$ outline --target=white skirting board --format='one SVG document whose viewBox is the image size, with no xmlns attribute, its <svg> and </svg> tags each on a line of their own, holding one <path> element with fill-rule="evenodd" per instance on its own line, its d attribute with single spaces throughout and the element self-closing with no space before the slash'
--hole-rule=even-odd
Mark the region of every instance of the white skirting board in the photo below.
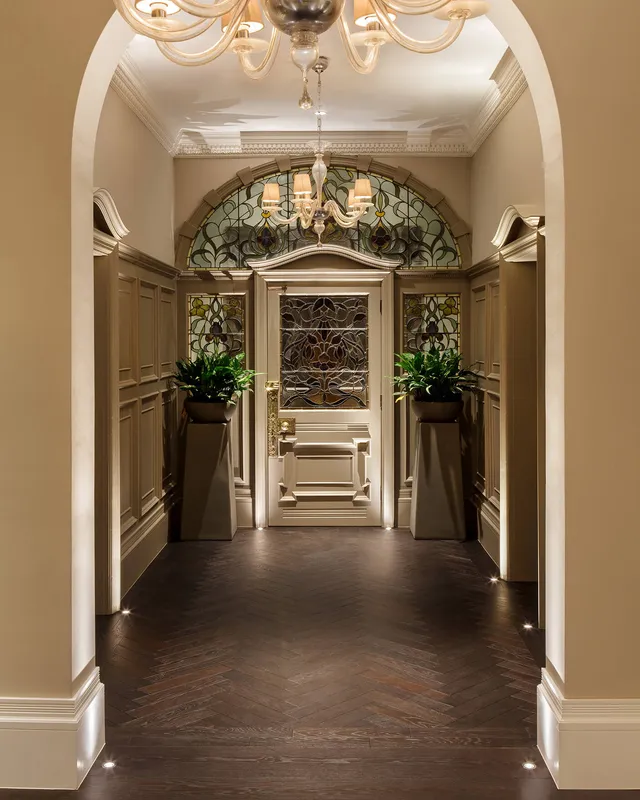
<svg viewBox="0 0 640 800">
<path fill-rule="evenodd" d="M 104 688 L 99 678 L 97 667 L 73 698 L 0 698 L 0 787 L 10 789 L 44 789 L 75 790 L 80 786 L 105 744 L 104 711 Z"/>
<path fill-rule="evenodd" d="M 538 686 L 538 747 L 559 789 L 583 789 L 640 790 L 640 699 L 565 699 L 560 689 L 547 670 L 542 670 L 542 683 Z"/>
</svg>

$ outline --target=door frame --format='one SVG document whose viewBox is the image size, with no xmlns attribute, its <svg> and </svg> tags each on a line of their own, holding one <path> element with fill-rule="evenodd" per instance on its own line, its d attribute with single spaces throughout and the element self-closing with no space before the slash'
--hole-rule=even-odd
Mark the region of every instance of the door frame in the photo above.
<svg viewBox="0 0 640 800">
<path fill-rule="evenodd" d="M 267 394 L 265 390 L 265 380 L 268 364 L 267 340 L 268 322 L 268 286 L 273 285 L 320 288 L 324 285 L 343 285 L 356 286 L 379 285 L 381 295 L 381 366 L 382 386 L 381 429 L 382 433 L 381 452 L 381 518 L 383 527 L 393 527 L 395 522 L 394 479 L 394 412 L 393 389 L 391 382 L 385 378 L 394 374 L 394 277 L 392 269 L 380 268 L 295 268 L 277 268 L 265 265 L 261 268 L 254 268 L 255 278 L 255 368 L 258 374 L 255 386 L 255 434 L 254 438 L 255 456 L 255 526 L 261 528 L 268 527 L 269 514 L 267 424 Z"/>
</svg>

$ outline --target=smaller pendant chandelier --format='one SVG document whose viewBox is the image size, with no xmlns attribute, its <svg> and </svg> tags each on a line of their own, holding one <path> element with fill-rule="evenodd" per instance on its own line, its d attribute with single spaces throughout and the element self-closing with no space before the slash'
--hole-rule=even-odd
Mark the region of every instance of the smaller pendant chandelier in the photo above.
<svg viewBox="0 0 640 800">
<path fill-rule="evenodd" d="M 328 59 L 320 56 L 313 68 L 318 77 L 318 88 L 316 109 L 318 138 L 315 147 L 315 162 L 311 171 L 315 185 L 315 196 L 313 196 L 311 179 L 308 173 L 297 173 L 294 177 L 293 196 L 294 214 L 288 218 L 282 214 L 280 192 L 280 185 L 275 182 L 265 184 L 262 201 L 262 212 L 267 212 L 276 223 L 292 226 L 299 221 L 303 229 L 312 227 L 318 238 L 318 247 L 322 246 L 321 238 L 326 228 L 327 220 L 332 219 L 342 228 L 353 228 L 372 205 L 372 192 L 370 180 L 366 178 L 356 179 L 354 188 L 349 189 L 346 213 L 334 199 L 323 200 L 323 188 L 327 175 L 327 168 L 323 158 L 326 144 L 322 139 L 322 117 L 324 113 L 322 106 L 322 74 L 328 66 Z"/>
</svg>

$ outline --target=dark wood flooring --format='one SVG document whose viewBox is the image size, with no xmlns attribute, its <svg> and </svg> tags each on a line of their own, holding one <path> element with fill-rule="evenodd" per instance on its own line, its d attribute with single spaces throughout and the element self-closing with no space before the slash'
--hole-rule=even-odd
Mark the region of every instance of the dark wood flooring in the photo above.
<svg viewBox="0 0 640 800">
<path fill-rule="evenodd" d="M 99 620 L 98 659 L 107 691 L 107 748 L 79 793 L 0 791 L 0 798 L 77 798 L 81 800 L 232 799 L 295 800 L 546 800 L 563 795 L 577 798 L 640 797 L 640 792 L 557 792 L 535 748 L 535 692 L 539 677 L 539 634 L 522 630 L 523 621 L 536 619 L 533 587 L 489 583 L 490 566 L 476 543 L 415 542 L 407 531 L 369 529 L 241 531 L 232 543 L 178 543 L 169 545 L 126 598 L 131 614 Z M 539 766 L 529 773 L 521 765 L 529 758 Z M 112 772 L 100 766 L 107 758 L 117 762 Z"/>
</svg>

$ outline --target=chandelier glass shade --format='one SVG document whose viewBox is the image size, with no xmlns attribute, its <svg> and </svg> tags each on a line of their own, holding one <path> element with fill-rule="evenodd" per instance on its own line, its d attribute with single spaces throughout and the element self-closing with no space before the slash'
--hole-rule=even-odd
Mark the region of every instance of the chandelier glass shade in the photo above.
<svg viewBox="0 0 640 800">
<path fill-rule="evenodd" d="M 178 65 L 195 66 L 208 64 L 227 51 L 235 52 L 245 73 L 251 78 L 260 79 L 267 75 L 274 63 L 282 34 L 290 37 L 290 56 L 305 76 L 319 58 L 318 35 L 337 24 L 351 66 L 360 74 L 368 74 L 376 67 L 381 46 L 391 41 L 411 51 L 424 54 L 435 53 L 447 48 L 458 38 L 467 20 L 486 13 L 489 4 L 483 0 L 354 0 L 354 20 L 359 32 L 351 31 L 344 0 L 213 0 L 114 0 L 116 8 L 135 32 L 155 40 L 164 56 Z M 431 15 L 447 22 L 441 34 L 432 40 L 417 40 L 404 33 L 396 22 L 398 15 L 426 15 Z M 186 52 L 178 47 L 179 43 L 195 39 L 209 30 L 220 20 L 220 36 L 216 42 L 197 52 Z M 269 40 L 256 36 L 264 29 L 264 17 L 273 26 Z M 255 53 L 264 53 L 256 64 Z"/>
</svg>

